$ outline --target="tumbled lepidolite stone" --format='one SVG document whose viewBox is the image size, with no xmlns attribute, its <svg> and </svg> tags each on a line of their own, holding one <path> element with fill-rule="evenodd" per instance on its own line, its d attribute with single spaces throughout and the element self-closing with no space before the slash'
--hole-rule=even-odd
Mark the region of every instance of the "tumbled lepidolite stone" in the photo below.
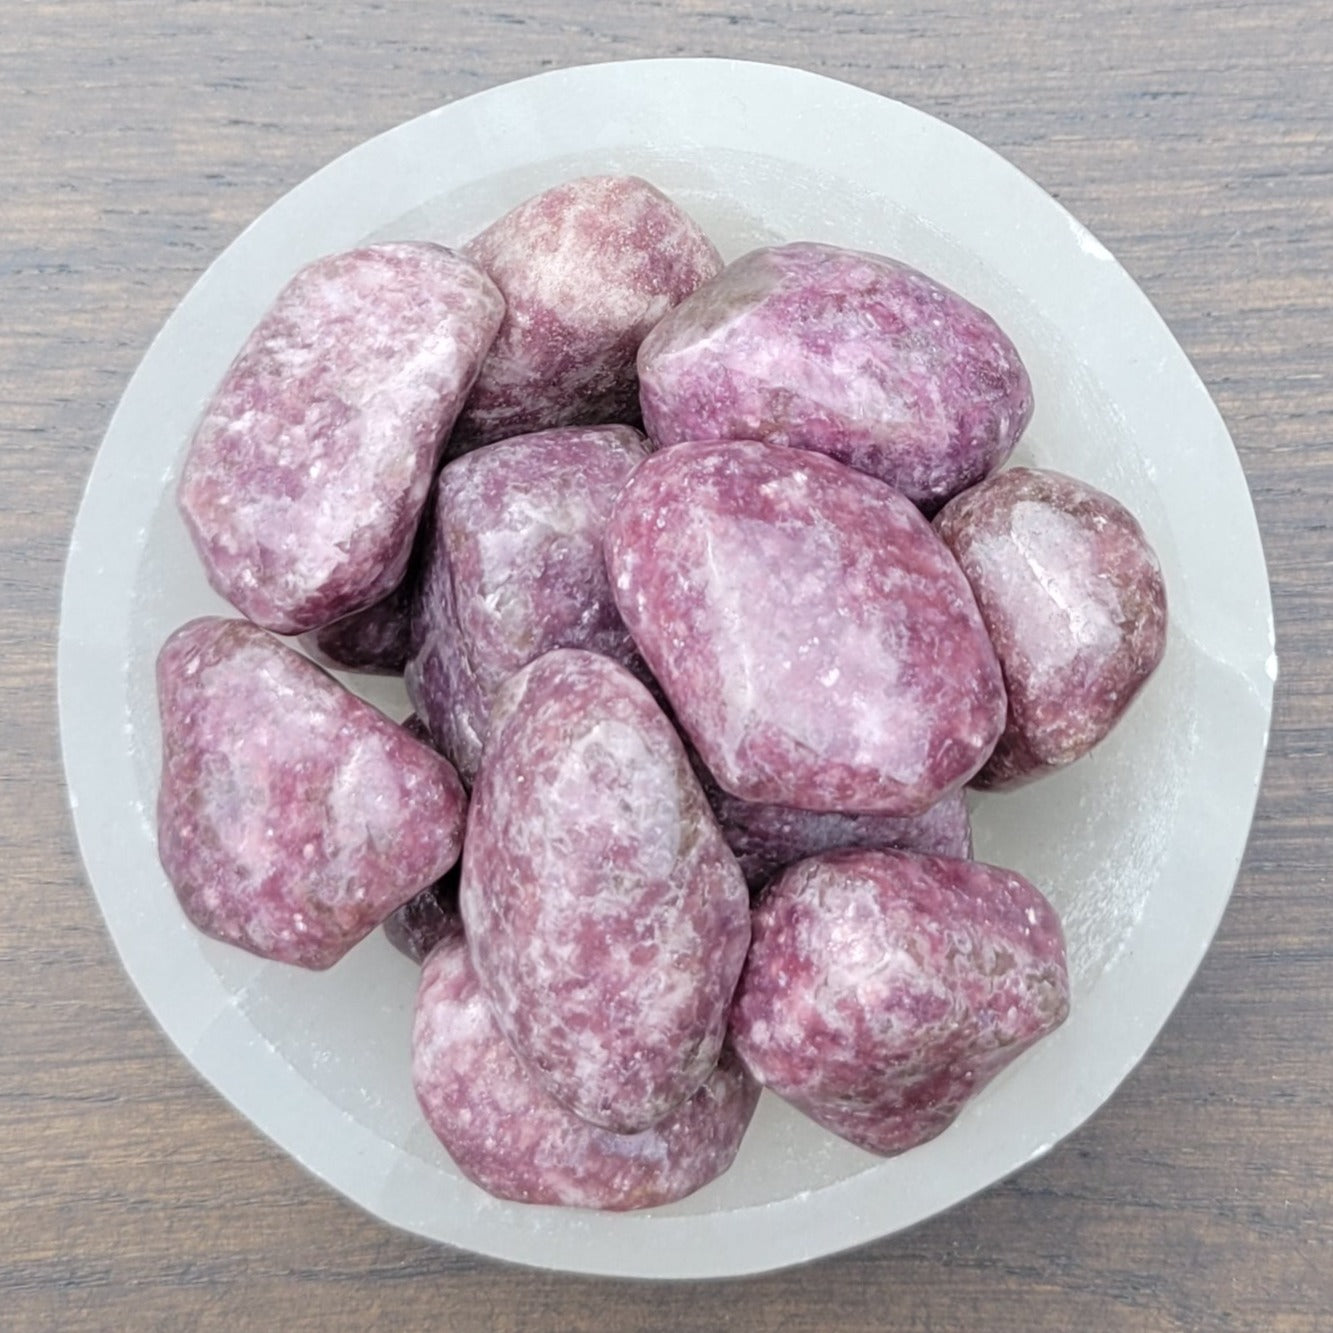
<svg viewBox="0 0 1333 1333">
<path fill-rule="evenodd" d="M 731 1052 L 724 1049 L 718 1064 L 692 1096 L 658 1123 L 636 1134 L 622 1135 L 589 1124 L 546 1093 L 513 1052 L 498 1027 L 474 971 L 460 929 L 446 935 L 425 962 L 417 1000 L 413 1032 L 413 1082 L 425 1118 L 464 1175 L 496 1197 L 523 1202 L 612 1210 L 647 1208 L 683 1198 L 725 1171 L 733 1161 L 758 1100 L 758 1089 Z"/>
<path fill-rule="evenodd" d="M 560 648 L 513 675 L 499 691 L 469 813 L 459 901 L 474 964 L 501 1030 L 541 1088 L 581 1117 L 618 1133 L 634 1133 L 654 1125 L 697 1091 L 717 1062 L 726 1028 L 727 1011 L 749 940 L 749 899 L 743 878 L 717 827 L 678 735 L 643 685 L 618 663 L 590 652 Z"/>
<path fill-rule="evenodd" d="M 664 194 L 637 176 L 581 177 L 556 186 L 518 205 L 469 242 L 463 251 L 491 275 L 507 302 L 507 314 L 449 444 L 451 455 L 481 444 L 558 426 L 636 421 L 639 415 L 635 358 L 642 338 L 674 306 L 722 268 L 720 256 L 696 223 Z"/>
<path fill-rule="evenodd" d="M 1166 590 L 1159 563 L 1138 522 L 1118 501 L 1083 482 L 1046 469 L 1012 468 L 957 497 L 936 518 L 935 527 L 954 554 L 971 585 L 1003 669 L 1009 698 L 1006 727 L 990 759 L 973 781 L 976 787 L 999 789 L 1015 786 L 1056 770 L 1086 754 L 1112 730 L 1160 662 L 1165 649 L 1167 626 Z"/>
<path fill-rule="evenodd" d="M 319 969 L 329 967 L 403 903 L 445 874 L 459 856 L 467 799 L 449 762 L 332 679 L 316 665 L 249 622 L 208 617 L 190 622 L 170 636 L 157 659 L 157 684 L 162 728 L 163 764 L 158 806 L 159 857 L 188 917 L 207 934 L 271 959 Z"/>
<path fill-rule="evenodd" d="M 438 481 L 424 571 L 413 614 L 414 653 L 407 669 L 407 690 L 434 739 L 469 784 L 477 770 L 495 692 L 511 674 L 551 649 L 565 647 L 592 650 L 633 667 L 638 656 L 612 599 L 602 553 L 603 530 L 614 498 L 645 455 L 641 434 L 626 426 L 546 430 L 480 448 L 446 465 Z"/>
<path fill-rule="evenodd" d="M 970 589 L 955 561 L 915 505 L 886 484 L 819 454 L 754 441 L 680 444 L 641 463 L 614 503 L 604 547 L 615 600 L 644 659 L 709 771 L 723 788 L 741 799 L 817 811 L 916 816 L 970 779 L 988 756 L 1004 725 L 1005 698 L 1000 669 Z"/>
<path fill-rule="evenodd" d="M 1033 401 L 1029 377 L 1013 344 L 990 316 L 933 279 L 893 259 L 822 244 L 799 242 L 757 250 L 739 259 L 664 318 L 642 344 L 638 359 L 643 419 L 651 438 L 661 447 L 689 440 L 756 439 L 823 453 L 888 482 L 929 512 L 997 467 L 1010 453 L 1032 415 Z"/>
<path fill-rule="evenodd" d="M 1069 1009 L 1069 987 L 1061 922 L 1040 892 L 1018 874 L 980 863 L 889 851 L 841 851 L 799 862 L 770 885 L 754 910 L 752 947 L 733 1007 L 731 1029 L 737 1053 L 759 1081 L 828 1129 L 870 1151 L 890 1156 L 938 1136 L 954 1120 L 964 1103 L 1021 1053 L 1064 1021 Z"/>
<path fill-rule="evenodd" d="M 282 634 L 305 632 L 367 607 L 390 593 L 403 577 L 416 529 L 444 443 L 500 324 L 504 300 L 477 265 L 435 244 L 406 242 L 373 246 L 317 260 L 296 273 L 250 335 L 207 406 L 187 452 L 178 492 L 179 506 L 213 587 L 252 621 Z"/>
</svg>

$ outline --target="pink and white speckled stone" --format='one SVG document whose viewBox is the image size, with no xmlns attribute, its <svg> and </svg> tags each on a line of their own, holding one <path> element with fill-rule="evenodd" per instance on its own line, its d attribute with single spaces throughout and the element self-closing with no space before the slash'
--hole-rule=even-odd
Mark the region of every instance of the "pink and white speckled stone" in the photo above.
<svg viewBox="0 0 1333 1333">
<path fill-rule="evenodd" d="M 646 690 L 626 669 L 607 658 L 580 650 L 556 650 L 511 677 L 497 697 L 468 822 L 459 899 L 474 962 L 502 1031 L 543 1089 L 584 1119 L 622 1134 L 646 1129 L 694 1094 L 718 1060 L 732 995 L 749 940 L 749 900 L 742 874 L 719 832 L 678 735 Z"/>
<path fill-rule="evenodd" d="M 293 276 L 246 342 L 208 405 L 188 450 L 178 491 L 180 508 L 213 587 L 251 620 L 279 633 L 303 633 L 367 607 L 390 593 L 403 576 L 415 532 L 444 442 L 499 327 L 505 306 L 497 288 L 476 265 L 440 246 L 396 242 L 319 259 Z"/>
<path fill-rule="evenodd" d="M 170 636 L 157 659 L 157 679 L 163 738 L 163 766 L 158 808 L 159 855 L 187 915 L 203 932 L 268 958 L 316 969 L 329 967 L 403 903 L 444 874 L 459 856 L 466 804 L 463 788 L 447 761 L 335 681 L 316 665 L 249 622 L 206 617 L 189 623 Z"/>
<path fill-rule="evenodd" d="M 814 243 L 800 242 L 754 251 L 735 262 L 661 321 L 641 346 L 638 359 L 643 417 L 649 434 L 661 447 L 689 440 L 756 439 L 821 452 L 890 483 L 929 512 L 991 472 L 1009 455 L 1032 415 L 1031 382 L 1014 346 L 987 314 L 925 275 L 885 257 Z"/>
<path fill-rule="evenodd" d="M 632 176 L 594 176 L 567 181 L 519 205 L 469 242 L 463 251 L 489 273 L 507 301 L 507 314 L 451 440 L 451 455 L 481 444 L 558 426 L 639 420 L 635 358 L 641 339 L 669 310 L 723 268 L 719 254 L 694 221 L 651 184 Z"/>
<path fill-rule="evenodd" d="M 789 865 L 815 855 L 833 850 L 889 848 L 962 859 L 970 859 L 972 848 L 970 815 L 961 791 L 953 792 L 919 815 L 899 817 L 881 815 L 807 811 L 786 806 L 746 802 L 723 790 L 699 764 L 695 767 L 725 840 L 733 851 L 752 891 L 757 890 Z"/>
<path fill-rule="evenodd" d="M 642 435 L 626 426 L 563 428 L 520 437 L 477 449 L 444 467 L 436 489 L 432 537 L 414 613 L 415 650 L 407 669 L 408 692 L 440 747 L 470 783 L 480 761 L 494 693 L 513 672 L 556 647 L 584 648 L 633 666 L 638 656 L 611 597 L 602 554 L 602 535 L 613 500 L 645 454 Z"/>
<path fill-rule="evenodd" d="M 1083 756 L 1111 731 L 1159 663 L 1165 650 L 1167 623 L 1166 593 L 1160 565 L 1139 524 L 1120 503 L 1089 485 L 1052 471 L 1015 467 L 956 498 L 937 516 L 934 526 L 957 559 L 971 585 L 1003 669 L 1010 703 L 1005 731 L 973 785 L 996 789 L 1015 786 L 1053 771 Z"/>
<path fill-rule="evenodd" d="M 821 454 L 749 441 L 682 444 L 652 456 L 639 467 L 617 500 L 606 530 L 605 549 L 615 600 L 645 660 L 708 769 L 725 789 L 744 800 L 822 811 L 918 815 L 964 783 L 984 762 L 1004 726 L 1005 699 L 1000 670 L 966 579 L 919 511 L 898 492 Z"/>
<path fill-rule="evenodd" d="M 724 1050 L 718 1065 L 689 1099 L 652 1128 L 627 1136 L 590 1125 L 550 1097 L 522 1065 L 498 1029 L 459 930 L 445 938 L 426 960 L 419 989 L 413 1029 L 413 1081 L 426 1120 L 465 1176 L 496 1197 L 522 1202 L 610 1210 L 653 1207 L 683 1198 L 723 1173 L 734 1159 L 757 1102 L 758 1089 L 731 1052 Z"/>
<path fill-rule="evenodd" d="M 1020 875 L 983 864 L 889 851 L 842 851 L 800 862 L 774 881 L 755 908 L 753 944 L 732 1012 L 732 1037 L 739 1056 L 758 1080 L 827 1128 L 873 1153 L 896 1154 L 935 1137 L 951 1123 L 965 1102 L 1020 1053 L 1061 1024 L 1068 1013 L 1069 989 L 1061 925 L 1046 899 Z"/>
</svg>

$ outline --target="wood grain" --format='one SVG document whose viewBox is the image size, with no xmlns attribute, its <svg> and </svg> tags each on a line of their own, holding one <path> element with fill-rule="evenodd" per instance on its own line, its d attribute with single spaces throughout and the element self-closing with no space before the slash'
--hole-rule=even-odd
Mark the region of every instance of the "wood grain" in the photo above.
<svg viewBox="0 0 1333 1333">
<path fill-rule="evenodd" d="M 903 1329 L 1327 1329 L 1333 1326 L 1333 913 L 1329 871 L 1333 671 L 1325 656 L 1332 619 L 1333 383 L 1329 283 L 1333 257 L 1333 8 L 1327 1 L 1135 0 L 1058 5 L 713 0 L 423 4 L 0 0 L 0 572 L 4 593 L 0 673 L 6 705 L 0 796 L 0 1324 L 7 1328 Z M 366 137 L 445 101 L 554 65 L 668 54 L 718 54 L 800 64 L 909 101 L 994 145 L 1087 222 L 1138 279 L 1190 354 L 1231 426 L 1255 496 L 1272 575 L 1282 669 L 1270 758 L 1249 853 L 1226 921 L 1194 985 L 1148 1058 L 1095 1120 L 1019 1177 L 907 1234 L 802 1269 L 736 1283 L 640 1286 L 508 1269 L 388 1230 L 310 1179 L 208 1090 L 154 1028 L 120 970 L 84 882 L 63 800 L 51 682 L 64 547 L 84 479 L 112 408 L 153 333 L 210 259 L 260 210 L 315 168 Z"/>
</svg>

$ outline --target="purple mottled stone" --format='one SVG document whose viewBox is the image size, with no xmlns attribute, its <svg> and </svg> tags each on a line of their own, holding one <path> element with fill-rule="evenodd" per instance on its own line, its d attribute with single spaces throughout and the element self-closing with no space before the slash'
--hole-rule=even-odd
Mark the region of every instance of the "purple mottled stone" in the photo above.
<svg viewBox="0 0 1333 1333">
<path fill-rule="evenodd" d="M 730 1001 L 749 941 L 749 901 L 743 877 L 718 829 L 680 739 L 644 686 L 619 664 L 594 653 L 559 649 L 510 677 L 497 698 L 467 825 L 460 899 L 472 957 L 501 1029 L 541 1087 L 584 1119 L 621 1134 L 647 1129 L 695 1093 L 719 1059 Z"/>
<path fill-rule="evenodd" d="M 312 968 L 327 968 L 407 900 L 443 875 L 459 856 L 466 805 L 464 789 L 447 761 L 331 678 L 314 663 L 247 621 L 203 617 L 173 633 L 158 657 L 157 680 L 163 739 L 163 766 L 158 808 L 159 855 L 186 913 L 203 932 L 268 958 Z"/>
<path fill-rule="evenodd" d="M 754 251 L 735 262 L 661 321 L 641 346 L 638 359 L 643 417 L 652 440 L 662 447 L 690 440 L 755 439 L 821 452 L 892 484 L 929 512 L 988 474 L 1008 456 L 1030 419 L 1033 406 L 1031 384 L 1016 349 L 990 316 L 927 276 L 889 258 L 820 244 L 800 242 Z"/>
<path fill-rule="evenodd" d="M 973 862 L 886 851 L 842 851 L 799 862 L 772 883 L 755 908 L 753 945 L 732 1011 L 732 1039 L 742 1060 L 758 1080 L 825 1127 L 873 1153 L 894 1155 L 935 1137 L 950 1125 L 965 1102 L 1018 1055 L 1061 1024 L 1069 1011 L 1069 990 L 1062 930 L 1054 910 L 1031 884 L 1013 872 Z"/>
<path fill-rule="evenodd" d="M 484 443 L 558 426 L 638 420 L 635 357 L 641 340 L 669 310 L 722 268 L 717 250 L 690 217 L 651 184 L 633 176 L 595 176 L 571 180 L 523 202 L 473 239 L 463 251 L 490 274 L 507 301 L 507 314 L 451 440 L 451 455 Z"/>
<path fill-rule="evenodd" d="M 685 1197 L 723 1173 L 733 1161 L 756 1105 L 759 1090 L 728 1049 L 692 1096 L 654 1126 L 626 1136 L 589 1124 L 548 1095 L 515 1055 L 497 1025 L 471 963 L 460 929 L 454 928 L 426 959 L 418 994 L 413 1031 L 413 1082 L 424 1116 L 463 1174 L 489 1193 L 511 1201 L 619 1211 L 657 1206 Z"/>
<path fill-rule="evenodd" d="M 636 666 L 638 656 L 611 597 L 602 554 L 602 534 L 613 500 L 645 454 L 641 435 L 627 426 L 561 428 L 481 447 L 445 466 L 435 491 L 435 518 L 414 613 L 415 651 L 406 671 L 409 694 L 439 745 L 468 783 L 476 774 L 495 692 L 513 672 L 555 647 L 584 648 Z"/>
<path fill-rule="evenodd" d="M 504 300 L 478 266 L 438 245 L 395 242 L 319 259 L 293 276 L 248 339 L 212 397 L 190 445 L 178 490 L 180 508 L 213 587 L 255 623 L 287 635 L 317 628 L 373 604 L 390 593 L 403 577 L 413 538 L 444 442 L 502 320 Z"/>
<path fill-rule="evenodd" d="M 970 582 L 1003 670 L 1009 698 L 1007 725 L 990 759 L 972 783 L 983 788 L 1010 788 L 1053 771 L 1083 756 L 1110 732 L 1163 658 L 1167 626 L 1166 591 L 1159 563 L 1138 522 L 1120 503 L 1092 487 L 1056 472 L 1014 467 L 955 498 L 934 522 Z"/>
<path fill-rule="evenodd" d="M 1000 670 L 969 587 L 952 557 L 914 505 L 884 483 L 821 455 L 757 442 L 685 443 L 654 455 L 639 467 L 614 504 L 604 544 L 614 597 L 643 657 L 709 771 L 723 788 L 741 799 L 818 811 L 916 816 L 970 779 L 988 756 L 1004 725 L 1005 699 Z"/>
</svg>

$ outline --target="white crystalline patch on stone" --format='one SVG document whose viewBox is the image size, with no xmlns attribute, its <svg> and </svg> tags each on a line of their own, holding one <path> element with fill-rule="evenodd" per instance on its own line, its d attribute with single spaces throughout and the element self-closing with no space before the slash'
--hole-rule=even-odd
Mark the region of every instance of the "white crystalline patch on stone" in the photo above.
<svg viewBox="0 0 1333 1333">
<path fill-rule="evenodd" d="M 660 750 L 650 746 L 641 730 L 612 719 L 602 719 L 573 738 L 561 758 L 548 791 L 549 810 L 569 841 L 585 849 L 602 844 L 607 852 L 628 853 L 629 859 L 617 871 L 646 881 L 670 876 L 680 845 L 681 794 L 678 776 L 663 760 Z M 622 905 L 607 899 L 606 908 L 617 909 Z"/>
<path fill-rule="evenodd" d="M 335 775 L 329 795 L 329 813 L 340 842 L 358 846 L 390 837 L 395 824 L 394 814 L 398 797 L 399 775 L 384 747 L 382 737 L 367 735 L 356 740 Z"/>
<path fill-rule="evenodd" d="M 471 533 L 479 563 L 477 586 L 487 610 L 497 623 L 490 633 L 503 633 L 506 638 L 522 637 L 521 631 L 534 615 L 533 599 L 543 588 L 539 563 L 551 558 L 553 546 L 575 543 L 586 551 L 595 551 L 592 541 L 598 526 L 587 497 L 571 493 L 528 495 L 515 489 L 508 497 L 503 512 L 493 527 Z M 488 685 L 495 686 L 520 663 L 503 661 L 498 679 L 489 679 L 495 672 L 484 672 Z M 560 550 L 560 558 L 569 559 L 567 550 Z"/>
<path fill-rule="evenodd" d="M 771 524 L 739 521 L 706 529 L 703 560 L 695 576 L 705 583 L 702 600 L 717 627 L 710 640 L 726 649 L 717 662 L 719 716 L 733 754 L 745 742 L 748 722 L 756 715 L 781 718 L 790 739 L 814 753 L 827 753 L 832 743 L 855 735 L 859 749 L 843 758 L 854 763 L 873 762 L 905 784 L 919 780 L 927 762 L 929 739 L 926 712 L 913 689 L 900 689 L 902 642 L 884 621 L 867 622 L 847 614 L 848 606 L 866 595 L 853 569 L 840 590 L 828 589 L 828 570 L 837 567 L 836 534 L 811 528 L 791 532 Z M 800 619 L 772 619 L 766 638 L 739 632 L 749 619 L 753 592 L 780 577 L 784 599 L 803 608 Z M 788 701 L 808 698 L 818 686 L 825 697 L 818 708 L 791 708 Z"/>
<path fill-rule="evenodd" d="M 857 340 L 855 323 L 846 321 L 839 327 L 842 341 L 832 342 L 822 362 L 810 357 L 807 346 L 798 340 L 776 338 L 760 320 L 732 327 L 727 343 L 728 360 L 740 373 L 757 382 L 798 393 L 811 403 L 830 405 L 835 417 L 853 421 L 874 421 L 885 427 L 897 425 L 947 438 L 950 428 L 938 381 L 920 353 L 905 347 L 897 363 L 905 373 L 896 381 L 887 381 L 882 366 L 867 355 L 865 344 Z M 786 440 L 788 432 L 773 430 L 766 438 Z M 865 334 L 878 336 L 873 322 L 867 316 Z"/>
<path fill-rule="evenodd" d="M 542 258 L 524 269 L 524 294 L 542 307 L 558 312 L 575 323 L 594 314 L 597 323 L 620 329 L 642 321 L 651 326 L 670 308 L 666 297 L 647 294 L 635 277 L 642 255 L 618 238 L 612 232 L 599 231 L 596 238 L 603 244 L 596 257 L 600 265 L 597 284 L 589 284 L 589 238 L 583 227 L 570 226 L 569 215 L 532 209 L 526 219 L 525 250 Z M 643 218 L 664 208 L 661 199 L 646 191 L 639 193 L 602 191 L 605 203 L 615 208 L 625 233 L 636 234 Z M 591 198 L 582 202 L 582 210 L 593 211 L 598 201 Z"/>
<path fill-rule="evenodd" d="M 1048 686 L 1080 659 L 1093 671 L 1109 660 L 1122 641 L 1120 601 L 1111 580 L 1103 576 L 1087 532 L 1077 518 L 1049 505 L 1024 500 L 1014 507 L 1007 535 L 977 537 L 975 563 L 992 585 L 1003 589 L 1003 604 L 1012 624 L 1012 639 L 1030 663 L 1030 680 L 1037 689 Z"/>
</svg>

